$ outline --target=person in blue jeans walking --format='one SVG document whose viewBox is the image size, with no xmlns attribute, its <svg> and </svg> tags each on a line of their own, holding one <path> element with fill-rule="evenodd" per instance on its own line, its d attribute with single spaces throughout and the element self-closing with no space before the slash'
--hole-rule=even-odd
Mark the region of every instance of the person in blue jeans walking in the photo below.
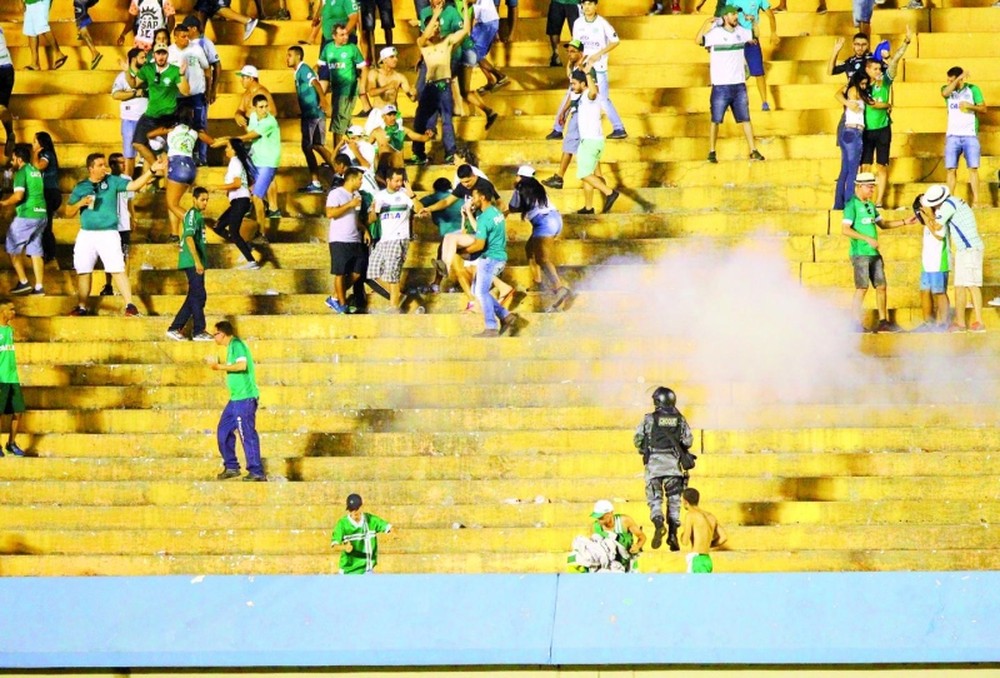
<svg viewBox="0 0 1000 678">
<path fill-rule="evenodd" d="M 497 337 L 507 331 L 513 336 L 519 328 L 520 318 L 502 306 L 490 293 L 493 278 L 501 273 L 507 262 L 507 238 L 505 216 L 493 203 L 496 197 L 493 185 L 481 178 L 473 187 L 470 201 L 463 208 L 464 216 L 476 223 L 475 241 L 463 249 L 463 253 L 475 257 L 476 275 L 472 292 L 484 314 L 485 330 L 474 336 L 486 338 Z"/>
<path fill-rule="evenodd" d="M 231 322 L 222 321 L 215 324 L 214 340 L 217 345 L 227 347 L 226 363 L 215 362 L 210 365 L 213 370 L 226 372 L 226 380 L 230 395 L 230 399 L 223 412 L 217 428 L 218 445 L 225 469 L 216 476 L 220 481 L 240 477 L 240 468 L 235 449 L 235 441 L 238 434 L 243 446 L 248 474 L 242 480 L 253 482 L 266 482 L 261 458 L 259 437 L 256 428 L 255 422 L 258 405 L 259 392 L 255 379 L 254 361 L 246 344 L 234 334 Z"/>
<path fill-rule="evenodd" d="M 855 178 L 858 173 L 862 157 L 863 137 L 865 126 L 865 107 L 869 100 L 870 77 L 864 69 L 853 74 L 845 90 L 838 89 L 834 96 L 844 107 L 844 124 L 840 132 L 838 141 L 841 151 L 841 167 L 836 187 L 834 209 L 843 210 L 845 205 L 854 195 Z"/>
</svg>

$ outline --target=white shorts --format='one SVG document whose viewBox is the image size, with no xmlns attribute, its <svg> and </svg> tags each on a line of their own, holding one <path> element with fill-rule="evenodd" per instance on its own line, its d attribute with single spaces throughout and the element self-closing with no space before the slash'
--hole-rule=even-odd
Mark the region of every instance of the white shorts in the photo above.
<svg viewBox="0 0 1000 678">
<path fill-rule="evenodd" d="M 49 20 L 50 6 L 50 0 L 43 0 L 26 6 L 24 17 L 23 30 L 23 35 L 27 37 L 35 37 L 50 32 Z"/>
<path fill-rule="evenodd" d="M 125 265 L 120 236 L 118 230 L 106 230 L 94 231 L 81 229 L 78 233 L 73 251 L 74 268 L 77 274 L 89 274 L 93 272 L 95 265 L 99 257 L 106 273 L 117 273 L 124 272 Z"/>
<path fill-rule="evenodd" d="M 955 288 L 964 287 L 982 287 L 983 282 L 983 262 L 984 254 L 983 250 L 969 249 L 955 250 L 954 259 L 954 283 Z"/>
</svg>

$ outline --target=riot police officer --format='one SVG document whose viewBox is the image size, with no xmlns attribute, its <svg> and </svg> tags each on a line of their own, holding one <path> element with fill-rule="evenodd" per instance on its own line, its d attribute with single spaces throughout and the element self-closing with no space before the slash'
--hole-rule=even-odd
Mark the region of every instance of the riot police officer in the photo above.
<svg viewBox="0 0 1000 678">
<path fill-rule="evenodd" d="M 642 423 L 637 427 L 634 437 L 634 445 L 643 456 L 645 471 L 646 496 L 655 530 L 651 545 L 654 550 L 660 547 L 664 534 L 664 494 L 667 498 L 667 510 L 666 514 L 668 531 L 667 541 L 671 551 L 678 551 L 677 530 L 680 524 L 680 497 L 687 484 L 688 470 L 693 464 L 693 456 L 688 451 L 693 442 L 692 432 L 686 420 L 676 407 L 676 395 L 670 388 L 660 386 L 652 394 L 654 411 L 645 415 Z"/>
</svg>

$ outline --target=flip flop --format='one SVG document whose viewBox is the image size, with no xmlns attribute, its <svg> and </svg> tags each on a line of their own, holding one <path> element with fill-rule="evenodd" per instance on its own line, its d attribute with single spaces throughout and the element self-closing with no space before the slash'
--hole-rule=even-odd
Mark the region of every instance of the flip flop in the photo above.
<svg viewBox="0 0 1000 678">
<path fill-rule="evenodd" d="M 90 65 L 91 70 L 95 70 L 100 63 L 103 58 L 103 54 L 99 53 L 95 56 Z"/>
<path fill-rule="evenodd" d="M 57 70 L 63 66 L 66 62 L 68 58 L 66 55 L 61 56 L 53 65 L 52 70 Z"/>
<path fill-rule="evenodd" d="M 37 71 L 41 69 L 37 68 L 34 68 L 36 67 L 30 65 L 26 67 L 25 66 L 25 70 L 30 71 Z"/>
</svg>

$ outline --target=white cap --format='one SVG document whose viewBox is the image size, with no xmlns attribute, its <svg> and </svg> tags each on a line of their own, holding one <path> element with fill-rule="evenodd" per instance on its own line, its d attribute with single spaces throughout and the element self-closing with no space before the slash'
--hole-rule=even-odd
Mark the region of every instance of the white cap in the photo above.
<svg viewBox="0 0 1000 678">
<path fill-rule="evenodd" d="M 612 513 L 614 510 L 613 504 L 608 500 L 600 500 L 595 503 L 591 516 L 593 518 L 599 518 L 608 513 Z"/>
<path fill-rule="evenodd" d="M 238 71 L 237 75 L 242 76 L 258 79 L 259 77 L 259 73 L 258 69 L 254 66 L 250 65 L 244 65 L 240 71 Z"/>
<path fill-rule="evenodd" d="M 379 54 L 378 62 L 380 63 L 387 58 L 394 56 L 398 56 L 398 51 L 395 47 L 391 46 L 387 46 L 382 49 Z"/>
<path fill-rule="evenodd" d="M 921 205 L 932 208 L 940 205 L 950 197 L 950 191 L 945 185 L 937 184 L 931 186 L 923 195 L 921 199 Z"/>
<path fill-rule="evenodd" d="M 518 168 L 517 172 L 517 176 L 522 177 L 533 178 L 535 175 L 535 169 L 529 165 L 523 165 Z"/>
<path fill-rule="evenodd" d="M 347 136 L 352 137 L 361 136 L 365 136 L 365 130 L 362 126 L 358 125 L 351 125 L 346 132 Z"/>
<path fill-rule="evenodd" d="M 862 172 L 857 174 L 855 180 L 855 184 L 864 185 L 868 184 L 873 185 L 877 182 L 874 174 L 870 172 Z"/>
<path fill-rule="evenodd" d="M 396 106 L 392 104 L 388 104 L 381 109 L 381 115 L 388 115 L 392 113 L 398 113 L 398 110 Z"/>
</svg>

